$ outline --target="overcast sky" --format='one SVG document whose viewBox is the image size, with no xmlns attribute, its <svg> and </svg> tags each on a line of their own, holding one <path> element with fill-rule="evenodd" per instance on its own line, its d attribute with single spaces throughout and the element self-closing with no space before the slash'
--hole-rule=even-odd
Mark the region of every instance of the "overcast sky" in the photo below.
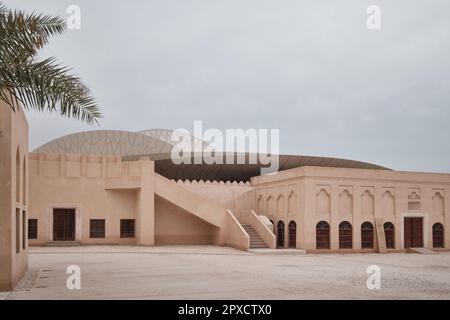
<svg viewBox="0 0 450 320">
<path fill-rule="evenodd" d="M 214 0 L 134 0 L 122 1 L 100 0 L 12 0 L 3 0 L 9 7 L 65 16 L 68 5 L 75 4 L 81 8 L 81 28 L 54 39 L 41 56 L 56 56 L 59 61 L 73 68 L 91 89 L 104 115 L 100 127 L 92 127 L 46 114 L 29 113 L 31 149 L 60 136 L 84 130 L 115 129 L 135 131 L 152 128 L 185 128 L 193 131 L 193 120 L 202 120 L 206 128 L 280 128 L 281 153 L 339 157 L 371 162 L 400 170 L 450 172 L 450 0 L 385 1 L 343 0 L 312 1 Z M 381 30 L 368 30 L 366 8 L 373 3 L 381 7 Z"/>
</svg>

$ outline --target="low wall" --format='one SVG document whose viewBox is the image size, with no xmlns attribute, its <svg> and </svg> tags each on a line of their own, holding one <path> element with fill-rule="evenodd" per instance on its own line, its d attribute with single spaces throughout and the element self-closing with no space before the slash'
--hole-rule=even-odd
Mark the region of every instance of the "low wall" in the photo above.
<svg viewBox="0 0 450 320">
<path fill-rule="evenodd" d="M 225 245 L 241 250 L 248 250 L 250 247 L 250 239 L 248 235 L 243 228 L 239 222 L 230 210 L 227 210 L 226 222 L 226 226 L 224 234 Z"/>
</svg>

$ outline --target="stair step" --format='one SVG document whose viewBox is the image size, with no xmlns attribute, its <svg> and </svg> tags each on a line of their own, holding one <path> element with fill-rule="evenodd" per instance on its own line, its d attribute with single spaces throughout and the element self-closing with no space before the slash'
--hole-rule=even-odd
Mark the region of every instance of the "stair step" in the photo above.
<svg viewBox="0 0 450 320">
<path fill-rule="evenodd" d="M 47 243 L 44 245 L 51 247 L 63 247 L 76 246 L 80 246 L 80 241 L 51 241 Z"/>
<path fill-rule="evenodd" d="M 407 249 L 407 253 L 425 254 L 429 254 L 427 255 L 433 254 L 437 254 L 437 252 L 431 250 L 423 247 L 418 247 L 414 248 L 409 248 Z"/>
</svg>

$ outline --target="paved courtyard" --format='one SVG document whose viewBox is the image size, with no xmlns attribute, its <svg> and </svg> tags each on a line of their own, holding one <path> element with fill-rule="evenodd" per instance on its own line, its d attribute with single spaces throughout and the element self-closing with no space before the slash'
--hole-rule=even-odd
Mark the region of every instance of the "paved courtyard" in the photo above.
<svg viewBox="0 0 450 320">
<path fill-rule="evenodd" d="M 433 255 L 405 254 L 335 254 L 305 255 L 292 253 L 284 254 L 264 254 L 244 252 L 225 247 L 200 246 L 129 247 L 119 246 L 85 246 L 65 248 L 30 248 L 29 271 L 14 292 L 0 294 L 0 298 L 13 299 L 334 299 L 450 299 L 450 252 Z M 66 268 L 71 265 L 78 265 L 81 271 L 81 290 L 69 290 L 66 286 L 67 277 Z M 366 285 L 367 269 L 371 265 L 378 265 L 381 271 L 381 289 L 369 290 Z"/>
</svg>

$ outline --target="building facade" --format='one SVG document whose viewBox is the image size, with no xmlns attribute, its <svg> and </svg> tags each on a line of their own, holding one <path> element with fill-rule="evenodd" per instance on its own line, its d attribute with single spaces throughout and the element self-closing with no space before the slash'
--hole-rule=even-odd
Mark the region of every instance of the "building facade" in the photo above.
<svg viewBox="0 0 450 320">
<path fill-rule="evenodd" d="M 266 215 L 274 224 L 274 231 L 278 236 L 278 246 L 303 248 L 308 251 L 339 252 L 353 251 L 364 252 L 379 252 L 381 246 L 388 251 L 401 251 L 413 247 L 423 247 L 435 250 L 442 250 L 450 247 L 450 234 L 445 225 L 450 218 L 450 213 L 448 209 L 450 186 L 450 175 L 446 174 L 403 172 L 388 170 L 351 169 L 310 167 L 302 167 L 289 170 L 273 175 L 252 178 L 252 185 L 255 189 L 256 206 L 255 211 L 262 215 Z"/>
<path fill-rule="evenodd" d="M 450 174 L 395 171 L 375 164 L 343 159 L 288 155 L 280 155 L 280 171 L 261 176 L 262 163 L 207 164 L 193 156 L 185 164 L 175 164 L 171 158 L 171 130 L 159 129 L 140 132 L 112 131 L 93 131 L 77 133 L 56 139 L 28 153 L 28 125 L 23 109 L 18 105 L 14 111 L 8 104 L 0 103 L 0 290 L 11 290 L 28 269 L 28 246 L 57 245 L 196 245 L 203 244 L 228 246 L 243 250 L 258 248 L 301 249 L 307 252 L 400 252 L 415 248 L 425 248 L 436 251 L 450 250 Z M 192 138 L 193 146 L 205 146 L 205 142 Z M 245 153 L 244 157 L 247 161 L 251 155 Z"/>
<path fill-rule="evenodd" d="M 150 160 L 123 161 L 117 156 L 69 155 L 33 153 L 30 156 L 30 199 L 29 241 L 30 245 L 43 245 L 51 243 L 68 244 L 107 244 L 140 245 L 195 244 L 206 244 L 227 245 L 242 249 L 248 248 L 248 238 L 230 210 L 217 202 L 188 191 L 182 186 L 154 172 L 154 162 Z"/>
<path fill-rule="evenodd" d="M 155 245 L 184 244 L 204 244 L 227 245 L 244 250 L 252 248 L 295 248 L 313 252 L 379 252 L 402 251 L 409 248 L 422 247 L 434 250 L 447 250 L 450 246 L 449 217 L 450 174 L 444 174 L 395 171 L 375 165 L 352 160 L 297 156 L 282 156 L 280 172 L 268 175 L 254 174 L 260 167 L 249 165 L 209 165 L 205 164 L 175 165 L 170 160 L 171 145 L 168 132 L 159 140 L 159 132 L 148 130 L 145 134 L 109 131 L 79 133 L 54 140 L 30 154 L 29 175 L 30 184 L 29 235 L 31 245 L 44 245 L 49 243 Z"/>
</svg>

